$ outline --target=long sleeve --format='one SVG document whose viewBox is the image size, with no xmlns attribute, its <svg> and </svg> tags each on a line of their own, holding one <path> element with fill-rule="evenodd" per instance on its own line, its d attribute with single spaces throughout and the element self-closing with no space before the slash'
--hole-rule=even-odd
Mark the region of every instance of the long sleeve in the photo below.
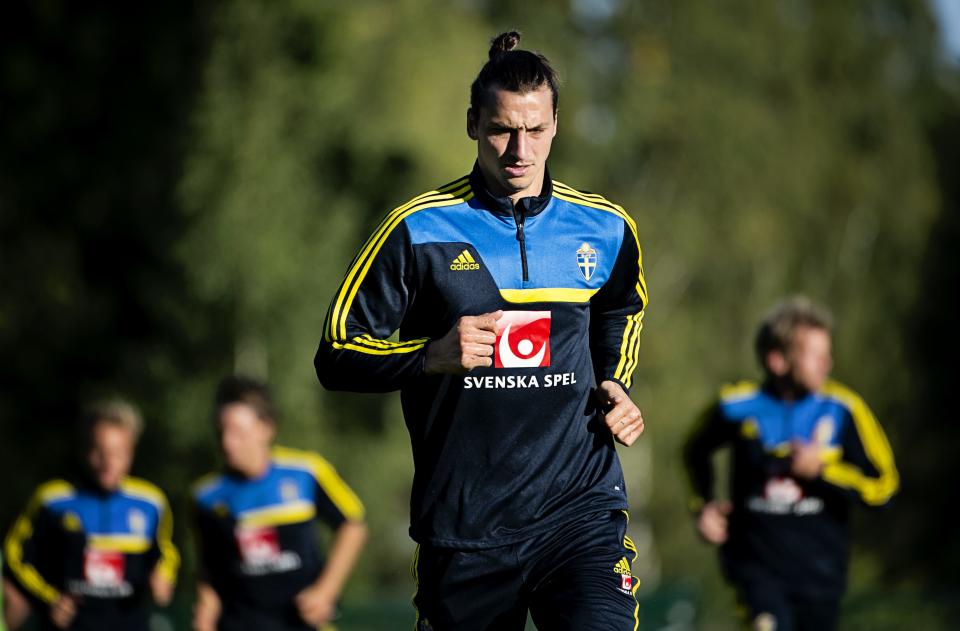
<svg viewBox="0 0 960 631">
<path fill-rule="evenodd" d="M 48 484 L 41 487 L 35 494 L 24 511 L 15 522 L 4 543 L 5 561 L 14 579 L 30 596 L 51 606 L 61 594 L 41 572 L 43 565 L 39 557 L 44 550 L 50 550 L 52 546 L 50 539 L 53 533 L 52 524 L 52 517 L 45 506 L 45 498 L 53 488 Z"/>
<path fill-rule="evenodd" d="M 314 360 L 317 376 L 324 387 L 331 390 L 346 390 L 364 392 L 383 392 L 399 389 L 411 379 L 422 375 L 426 339 L 405 340 L 397 342 L 387 340 L 400 326 L 415 295 L 418 282 L 413 251 L 401 206 L 388 216 L 365 244 L 350 266 L 345 278 L 335 295 L 324 324 L 323 336 Z"/>
<path fill-rule="evenodd" d="M 861 398 L 848 392 L 844 395 L 850 408 L 851 422 L 846 424 L 841 435 L 842 459 L 826 464 L 821 475 L 823 481 L 838 488 L 851 492 L 864 504 L 870 506 L 881 506 L 887 503 L 899 488 L 899 477 L 888 440 L 874 415 Z"/>
<path fill-rule="evenodd" d="M 175 584 L 180 563 L 180 555 L 172 540 L 173 528 L 173 516 L 168 502 L 164 496 L 158 519 L 155 542 L 158 553 L 157 567 L 168 582 Z"/>
<path fill-rule="evenodd" d="M 684 463 L 691 487 L 690 508 L 694 512 L 699 510 L 704 504 L 715 499 L 715 476 L 712 458 L 716 450 L 733 439 L 735 425 L 724 420 L 718 403 L 714 403 L 702 414 L 687 438 L 683 452 Z"/>
<path fill-rule="evenodd" d="M 642 256 L 634 222 L 623 212 L 624 230 L 622 242 L 610 278 L 591 300 L 591 318 L 590 341 L 596 379 L 598 383 L 607 380 L 614 380 L 628 390 L 632 382 L 632 374 L 637 365 L 643 316 L 648 299 L 642 264 Z"/>
</svg>

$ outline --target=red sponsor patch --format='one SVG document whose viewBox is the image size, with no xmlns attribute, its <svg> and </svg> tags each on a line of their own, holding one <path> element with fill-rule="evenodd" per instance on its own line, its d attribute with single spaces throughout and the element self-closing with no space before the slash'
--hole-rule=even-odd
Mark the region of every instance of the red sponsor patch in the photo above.
<svg viewBox="0 0 960 631">
<path fill-rule="evenodd" d="M 125 566 L 125 558 L 122 552 L 86 549 L 84 556 L 84 578 L 87 583 L 97 586 L 118 586 L 124 582 Z"/>
<path fill-rule="evenodd" d="M 550 341 L 551 311 L 505 311 L 499 321 L 494 356 L 494 364 L 496 368 L 537 367 L 550 366 Z"/>
<path fill-rule="evenodd" d="M 625 575 L 621 575 L 621 588 L 625 590 L 632 590 L 633 585 L 632 582 L 632 576 L 624 574 Z"/>
<path fill-rule="evenodd" d="M 239 549 L 244 562 L 250 564 L 264 563 L 278 558 L 281 553 L 277 532 L 275 528 L 262 528 L 238 527 L 235 532 Z"/>
</svg>

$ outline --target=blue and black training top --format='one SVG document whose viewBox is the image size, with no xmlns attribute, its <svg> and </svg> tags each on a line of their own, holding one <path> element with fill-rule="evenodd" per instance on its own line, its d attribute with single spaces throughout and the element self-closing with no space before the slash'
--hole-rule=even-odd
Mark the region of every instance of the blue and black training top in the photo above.
<svg viewBox="0 0 960 631">
<path fill-rule="evenodd" d="M 40 611 L 41 629 L 55 628 L 46 611 L 64 594 L 74 597 L 78 602 L 77 614 L 69 629 L 88 630 L 146 631 L 151 604 L 149 582 L 150 574 L 159 570 L 171 583 L 175 582 L 180 557 L 172 541 L 173 522 L 167 499 L 161 490 L 145 480 L 126 476 L 115 491 L 105 491 L 83 479 L 76 482 L 58 479 L 44 483 L 35 492 L 27 507 L 14 524 L 4 543 L 6 575 L 12 578 Z"/>
<path fill-rule="evenodd" d="M 280 447 L 272 449 L 269 466 L 262 476 L 252 479 L 228 471 L 209 474 L 194 484 L 193 501 L 201 578 L 217 592 L 223 606 L 218 628 L 224 631 L 239 629 L 312 629 L 300 617 L 295 601 L 297 594 L 317 580 L 324 568 L 324 557 L 318 542 L 320 522 L 334 531 L 348 520 L 361 521 L 365 512 L 362 503 L 340 477 L 332 465 L 316 453 Z"/>
<path fill-rule="evenodd" d="M 730 494 L 733 505 L 729 526 L 729 538 L 721 550 L 726 573 L 735 582 L 776 581 L 790 591 L 814 597 L 839 595 L 845 586 L 849 547 L 848 514 L 852 503 L 881 506 L 887 503 L 899 487 L 899 478 L 888 441 L 871 411 L 857 393 L 832 380 L 821 389 L 792 402 L 779 399 L 772 390 L 750 381 L 723 388 L 717 401 L 709 408 L 688 439 L 684 458 L 694 491 L 692 509 L 714 499 L 714 475 L 711 456 L 722 445 L 732 445 Z M 822 474 L 811 482 L 790 476 L 792 443 L 796 441 L 821 445 Z"/>
<path fill-rule="evenodd" d="M 600 420 L 590 395 L 598 380 L 614 380 L 628 389 L 637 360 L 642 319 L 647 296 L 635 223 L 623 209 L 600 196 L 578 191 L 546 176 L 542 195 L 513 202 L 490 195 L 477 168 L 469 175 L 417 197 L 388 214 L 354 259 L 331 305 L 315 362 L 318 378 L 327 389 L 378 392 L 400 389 L 404 415 L 411 438 L 415 468 L 411 505 L 411 535 L 417 542 L 456 548 L 478 548 L 504 545 L 529 538 L 588 512 L 628 508 L 623 477 L 612 436 Z M 460 375 L 425 375 L 424 352 L 430 341 L 445 336 L 462 316 L 478 315 L 503 309 L 495 351 L 495 365 Z"/>
</svg>

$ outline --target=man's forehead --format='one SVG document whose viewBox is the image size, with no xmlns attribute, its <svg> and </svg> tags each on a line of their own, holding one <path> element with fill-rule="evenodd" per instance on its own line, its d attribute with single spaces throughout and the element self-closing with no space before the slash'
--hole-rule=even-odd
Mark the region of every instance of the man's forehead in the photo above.
<svg viewBox="0 0 960 631">
<path fill-rule="evenodd" d="M 526 119 L 535 118 L 542 122 L 547 122 L 553 118 L 552 95 L 548 86 L 544 85 L 536 90 L 530 90 L 521 92 L 508 90 L 496 87 L 490 89 L 482 106 L 482 114 L 492 120 L 509 119 L 519 117 Z"/>
</svg>

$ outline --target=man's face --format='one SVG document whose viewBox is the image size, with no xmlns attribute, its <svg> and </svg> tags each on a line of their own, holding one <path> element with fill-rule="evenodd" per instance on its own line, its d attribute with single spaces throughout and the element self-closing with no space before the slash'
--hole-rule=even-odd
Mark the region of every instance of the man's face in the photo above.
<svg viewBox="0 0 960 631">
<path fill-rule="evenodd" d="M 510 197 L 515 201 L 523 197 L 539 195 L 542 189 L 545 166 L 557 128 L 553 108 L 552 92 L 546 84 L 536 90 L 524 93 L 512 92 L 495 87 L 489 90 L 479 111 L 468 110 L 468 135 L 478 143 L 478 163 L 488 186 L 495 195 Z"/>
<path fill-rule="evenodd" d="M 253 407 L 244 403 L 233 403 L 221 408 L 217 422 L 220 446 L 228 467 L 242 474 L 250 476 L 259 474 L 258 468 L 268 457 L 275 430 L 273 423 L 261 418 Z"/>
<path fill-rule="evenodd" d="M 98 422 L 92 427 L 90 448 L 87 454 L 87 463 L 94 480 L 101 488 L 107 491 L 113 491 L 119 488 L 120 483 L 129 473 L 133 460 L 135 441 L 133 433 L 129 428 L 111 423 L 105 422 Z"/>
<path fill-rule="evenodd" d="M 790 378 L 792 382 L 806 391 L 813 392 L 820 390 L 828 378 L 832 367 L 832 349 L 830 333 L 824 329 L 805 326 L 800 326 L 794 333 L 793 340 L 787 352 L 783 354 L 782 369 L 773 371 Z"/>
</svg>

